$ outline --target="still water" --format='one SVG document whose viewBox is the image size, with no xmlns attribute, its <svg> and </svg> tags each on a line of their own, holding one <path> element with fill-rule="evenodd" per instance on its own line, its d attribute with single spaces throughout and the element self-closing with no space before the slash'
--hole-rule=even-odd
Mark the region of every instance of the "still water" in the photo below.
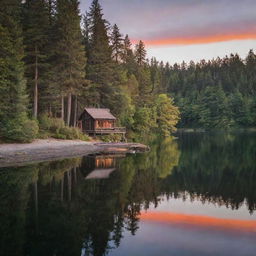
<svg viewBox="0 0 256 256">
<path fill-rule="evenodd" d="M 190 133 L 177 135 L 178 138 L 151 142 L 151 151 L 147 153 L 127 156 L 123 155 L 89 156 L 82 158 L 68 159 L 14 168 L 0 168 L 0 255 L 9 256 L 16 255 L 23 256 L 64 256 L 73 255 L 148 256 L 152 255 L 163 256 L 189 256 L 212 255 L 252 256 L 256 254 L 256 133 Z"/>
</svg>

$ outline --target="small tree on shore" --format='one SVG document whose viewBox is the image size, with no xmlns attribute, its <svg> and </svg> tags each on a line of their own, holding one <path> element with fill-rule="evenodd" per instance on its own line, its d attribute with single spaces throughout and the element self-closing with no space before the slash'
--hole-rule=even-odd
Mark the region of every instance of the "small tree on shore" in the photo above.
<svg viewBox="0 0 256 256">
<path fill-rule="evenodd" d="M 158 94 L 156 101 L 157 121 L 158 128 L 157 128 L 161 135 L 165 136 L 169 136 L 170 134 L 171 133 L 176 131 L 176 126 L 180 118 L 180 114 L 179 109 L 175 106 L 174 105 L 173 99 L 169 98 L 166 94 L 160 94 L 159 96 Z"/>
</svg>

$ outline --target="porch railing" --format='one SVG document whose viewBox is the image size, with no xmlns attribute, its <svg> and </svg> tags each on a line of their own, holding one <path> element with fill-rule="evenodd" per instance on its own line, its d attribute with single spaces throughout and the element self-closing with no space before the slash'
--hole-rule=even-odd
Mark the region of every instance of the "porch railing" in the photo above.
<svg viewBox="0 0 256 256">
<path fill-rule="evenodd" d="M 91 133 L 100 134 L 107 134 L 118 133 L 122 133 L 122 134 L 126 133 L 126 128 L 124 127 L 115 127 L 111 128 L 97 128 L 94 130 L 85 130 L 86 134 L 87 133 L 93 134 Z"/>
</svg>

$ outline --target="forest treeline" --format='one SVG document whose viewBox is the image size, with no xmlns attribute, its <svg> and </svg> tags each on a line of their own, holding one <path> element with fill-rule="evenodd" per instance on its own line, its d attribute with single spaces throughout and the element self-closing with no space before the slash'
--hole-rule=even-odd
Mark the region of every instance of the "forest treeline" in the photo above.
<svg viewBox="0 0 256 256">
<path fill-rule="evenodd" d="M 65 126 L 76 126 L 76 121 L 85 106 L 110 108 L 114 115 L 118 117 L 119 125 L 126 126 L 132 139 L 139 134 L 157 133 L 166 136 L 175 131 L 175 127 L 179 120 L 179 127 L 225 128 L 240 126 L 246 127 L 255 126 L 256 120 L 255 80 L 256 57 L 252 50 L 244 61 L 237 55 L 206 62 L 170 65 L 159 62 L 154 58 L 148 61 L 145 46 L 142 41 L 133 46 L 128 35 L 122 35 L 117 25 L 111 25 L 104 17 L 103 11 L 98 0 L 93 0 L 90 9 L 84 14 L 80 13 L 78 0 L 1 0 L 0 15 L 0 137 L 15 140 L 30 140 L 37 136 L 39 123 L 40 130 L 53 130 L 57 133 L 62 129 L 63 134 L 70 132 Z"/>
<path fill-rule="evenodd" d="M 163 79 L 162 85 L 166 92 L 174 96 L 176 104 L 178 105 L 181 112 L 181 120 L 179 124 L 180 127 L 190 127 L 217 128 L 242 127 L 256 127 L 256 55 L 251 49 L 247 56 L 243 61 L 238 54 L 232 54 L 223 58 L 218 58 L 207 61 L 203 60 L 198 63 L 192 61 L 188 64 L 184 62 L 180 65 L 176 64 L 172 66 L 160 64 L 160 81 Z"/>
</svg>

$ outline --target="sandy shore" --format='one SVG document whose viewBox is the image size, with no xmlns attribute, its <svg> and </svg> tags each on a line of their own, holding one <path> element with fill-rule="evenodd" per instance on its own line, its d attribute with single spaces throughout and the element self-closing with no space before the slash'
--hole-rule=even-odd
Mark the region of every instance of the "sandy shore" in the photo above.
<svg viewBox="0 0 256 256">
<path fill-rule="evenodd" d="M 145 145 L 134 143 L 110 143 L 90 142 L 86 142 L 78 140 L 64 140 L 48 139 L 46 140 L 35 140 L 34 142 L 27 144 L 0 144 L 0 167 L 13 166 L 24 165 L 30 163 L 51 160 L 66 158 L 98 153 L 121 153 L 119 152 L 127 153 L 133 151 L 139 151 L 143 152 L 149 149 Z"/>
</svg>

